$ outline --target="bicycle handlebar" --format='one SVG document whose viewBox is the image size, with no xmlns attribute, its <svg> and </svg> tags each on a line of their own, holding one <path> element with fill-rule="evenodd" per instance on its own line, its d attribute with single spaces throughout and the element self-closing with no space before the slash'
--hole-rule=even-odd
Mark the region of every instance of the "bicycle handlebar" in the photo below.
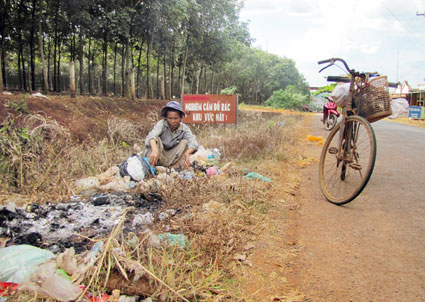
<svg viewBox="0 0 425 302">
<path fill-rule="evenodd" d="M 351 81 L 349 77 L 333 76 L 328 76 L 327 79 L 327 81 L 332 82 L 349 82 Z"/>
<path fill-rule="evenodd" d="M 329 59 L 323 60 L 318 62 L 319 66 L 320 64 L 329 63 L 330 63 L 329 66 L 326 67 L 321 69 L 321 71 L 332 65 L 334 65 L 335 62 L 340 61 L 344 66 L 349 73 L 353 75 L 355 74 L 355 71 L 350 69 L 348 65 L 345 60 L 344 60 L 340 58 L 331 58 Z"/>
<path fill-rule="evenodd" d="M 328 76 L 327 79 L 327 81 L 332 82 L 341 82 L 348 83 L 352 80 L 348 77 L 340 76 Z M 392 82 L 388 82 L 388 86 L 392 88 L 396 88 L 397 87 L 399 83 Z"/>
</svg>

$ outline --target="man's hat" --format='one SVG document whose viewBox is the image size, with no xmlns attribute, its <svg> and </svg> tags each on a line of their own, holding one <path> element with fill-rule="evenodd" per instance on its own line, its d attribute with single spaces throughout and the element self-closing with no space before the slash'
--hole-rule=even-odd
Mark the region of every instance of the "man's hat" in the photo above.
<svg viewBox="0 0 425 302">
<path fill-rule="evenodd" d="M 183 116 L 186 116 L 185 112 L 182 110 L 181 106 L 178 102 L 174 101 L 169 101 L 166 106 L 162 108 L 161 113 L 161 117 L 166 117 L 169 110 L 170 109 L 172 109 L 182 113 Z"/>
</svg>

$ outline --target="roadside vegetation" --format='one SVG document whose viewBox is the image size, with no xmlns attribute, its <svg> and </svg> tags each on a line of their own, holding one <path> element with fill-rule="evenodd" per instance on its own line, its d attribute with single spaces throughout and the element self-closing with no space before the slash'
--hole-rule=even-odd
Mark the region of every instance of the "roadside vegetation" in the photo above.
<svg viewBox="0 0 425 302">
<path fill-rule="evenodd" d="M 107 243 L 103 252 L 82 282 L 95 294 L 108 292 L 120 288 L 122 294 L 151 297 L 159 301 L 251 301 L 241 286 L 243 281 L 238 273 L 240 266 L 250 266 L 249 255 L 258 236 L 264 229 L 268 210 L 276 200 L 289 199 L 297 182 L 288 177 L 299 159 L 297 155 L 301 114 L 265 113 L 241 110 L 238 126 L 208 125 L 192 127 L 200 144 L 207 148 L 220 148 L 222 155 L 221 166 L 231 161 L 231 167 L 223 174 L 194 181 L 181 179 L 172 187 L 162 187 L 158 192 L 166 202 L 163 209 L 178 209 L 179 213 L 173 219 L 153 226 L 151 232 L 158 233 L 169 231 L 187 236 L 189 242 L 184 247 L 167 245 L 156 246 L 149 244 L 149 236 L 145 234 L 125 234 L 123 223 L 118 224 L 109 237 L 103 240 Z M 1 179 L 3 203 L 13 200 L 22 203 L 67 200 L 74 194 L 73 187 L 74 180 L 103 172 L 135 152 L 139 151 L 146 133 L 158 118 L 160 104 L 151 107 L 150 112 L 142 112 L 144 119 L 131 119 L 126 109 L 119 110 L 121 117 L 109 116 L 103 136 L 87 137 L 81 142 L 76 141 L 75 130 L 57 122 L 53 117 L 32 111 L 33 104 L 16 98 L 5 102 L 9 107 L 9 114 L 0 133 L 1 142 Z M 273 181 L 250 180 L 243 177 L 249 172 L 257 172 Z M 9 297 L 8 301 L 25 301 L 30 298 L 22 293 L 16 296 Z M 109 102 L 98 99 L 95 104 L 96 108 L 105 108 Z M 85 111 L 95 119 L 99 111 Z M 138 281 L 133 281 L 135 274 L 142 272 Z M 16 109 L 27 106 L 24 112 Z M 73 117 L 76 112 L 67 112 Z"/>
</svg>

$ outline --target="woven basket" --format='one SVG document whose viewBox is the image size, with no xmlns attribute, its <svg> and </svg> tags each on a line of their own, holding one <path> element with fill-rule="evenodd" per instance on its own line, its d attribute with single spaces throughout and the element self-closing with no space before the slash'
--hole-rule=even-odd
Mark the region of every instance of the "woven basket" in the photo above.
<svg viewBox="0 0 425 302">
<path fill-rule="evenodd" d="M 367 83 L 366 87 L 361 89 L 358 97 L 356 98 L 355 103 L 356 107 L 358 110 L 357 114 L 365 118 L 371 123 L 379 120 L 389 116 L 392 114 L 389 94 L 388 89 L 388 82 L 386 76 L 376 77 L 372 79 Z"/>
</svg>

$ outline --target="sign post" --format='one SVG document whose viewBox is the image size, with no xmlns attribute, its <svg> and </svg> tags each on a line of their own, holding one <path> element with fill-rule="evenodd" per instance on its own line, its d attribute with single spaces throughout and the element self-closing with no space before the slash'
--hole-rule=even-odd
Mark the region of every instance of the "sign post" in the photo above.
<svg viewBox="0 0 425 302">
<path fill-rule="evenodd" d="M 237 124 L 238 100 L 238 95 L 208 95 L 195 94 L 191 95 L 183 95 L 182 100 L 182 107 L 187 116 L 183 118 L 183 122 L 187 124 Z"/>
<path fill-rule="evenodd" d="M 424 118 L 424 116 L 423 107 L 417 106 L 410 106 L 409 111 L 409 118 L 419 119 Z"/>
</svg>

